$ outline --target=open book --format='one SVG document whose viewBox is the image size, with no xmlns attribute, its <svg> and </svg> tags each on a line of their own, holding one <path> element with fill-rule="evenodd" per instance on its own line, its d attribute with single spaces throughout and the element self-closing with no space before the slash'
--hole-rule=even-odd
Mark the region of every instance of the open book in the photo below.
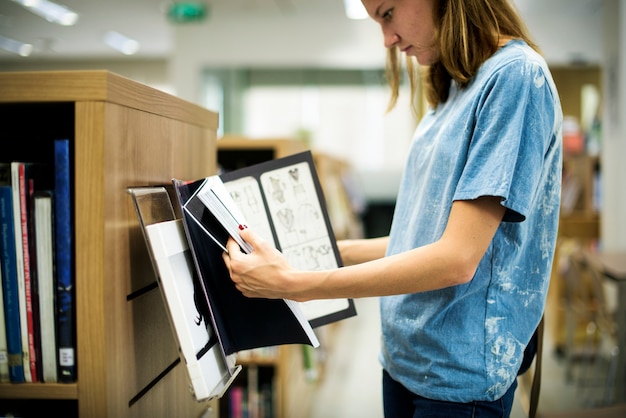
<svg viewBox="0 0 626 418">
<path fill-rule="evenodd" d="M 243 251 L 251 251 L 250 247 L 239 238 L 238 227 L 242 224 L 248 225 L 283 252 L 293 267 L 310 270 L 340 267 L 341 262 L 311 153 L 309 151 L 191 182 L 173 181 L 180 205 L 190 247 L 214 317 L 218 336 L 226 354 L 246 349 L 274 345 L 300 343 L 318 346 L 317 339 L 311 329 L 357 314 L 352 299 L 317 300 L 302 303 L 286 300 L 252 299 L 244 297 L 235 287 L 229 277 L 221 256 L 229 236 L 238 240 Z"/>
<path fill-rule="evenodd" d="M 212 177 L 204 186 L 205 191 L 212 190 L 211 184 L 215 184 L 216 193 L 205 194 L 199 191 L 199 198 L 204 201 L 214 195 L 221 197 L 223 192 L 219 192 L 221 180 L 239 210 L 230 210 L 237 221 L 244 219 L 239 223 L 253 227 L 255 232 L 271 243 L 283 253 L 294 268 L 313 271 L 341 267 L 342 263 L 336 243 L 321 185 L 315 167 L 311 152 L 307 151 L 301 153 L 265 162 Z M 318 300 L 298 303 L 313 328 L 356 315 L 353 299 L 340 299 Z M 239 243 L 245 249 L 247 243 Z M 239 239 L 238 230 L 236 235 L 235 240 Z M 228 220 L 228 215 L 222 218 Z"/>
</svg>

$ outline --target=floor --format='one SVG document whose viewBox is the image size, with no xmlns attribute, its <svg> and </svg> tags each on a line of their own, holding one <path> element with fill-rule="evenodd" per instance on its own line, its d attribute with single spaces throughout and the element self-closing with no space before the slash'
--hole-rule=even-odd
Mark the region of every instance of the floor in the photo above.
<svg viewBox="0 0 626 418">
<path fill-rule="evenodd" d="M 327 360 L 323 379 L 316 390 L 313 410 L 309 418 L 379 418 L 383 416 L 382 409 L 380 374 L 380 367 L 377 361 L 380 328 L 379 324 L 378 303 L 376 298 L 355 299 L 358 316 L 341 321 L 336 330 L 333 339 L 333 349 Z M 566 382 L 564 360 L 557 356 L 548 334 L 544 340 L 543 369 L 541 391 L 539 403 L 539 412 L 550 412 L 564 411 L 579 407 L 584 394 L 575 384 Z M 511 418 L 527 418 L 527 408 L 523 394 L 517 394 Z"/>
</svg>

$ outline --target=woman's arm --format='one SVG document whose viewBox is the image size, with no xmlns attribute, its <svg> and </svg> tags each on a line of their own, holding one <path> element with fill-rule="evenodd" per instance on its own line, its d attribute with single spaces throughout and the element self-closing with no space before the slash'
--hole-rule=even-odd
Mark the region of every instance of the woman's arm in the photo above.
<svg viewBox="0 0 626 418">
<path fill-rule="evenodd" d="M 247 297 L 285 298 L 299 301 L 348 297 L 365 297 L 412 293 L 438 289 L 465 283 L 471 280 L 501 221 L 506 210 L 500 203 L 500 197 L 483 197 L 475 200 L 454 202 L 445 231 L 438 241 L 403 253 L 342 268 L 323 271 L 299 271 L 290 267 L 280 252 L 249 230 L 242 231 L 240 236 L 254 247 L 252 254 L 243 254 L 234 240 L 230 240 L 227 246 L 229 252 L 224 254 L 224 261 L 237 288 Z"/>
<path fill-rule="evenodd" d="M 361 239 L 356 239 L 340 240 L 336 242 L 343 262 L 345 266 L 353 265 L 374 260 L 384 257 L 387 247 L 388 241 L 388 237 L 379 237 L 381 238 Z"/>
</svg>

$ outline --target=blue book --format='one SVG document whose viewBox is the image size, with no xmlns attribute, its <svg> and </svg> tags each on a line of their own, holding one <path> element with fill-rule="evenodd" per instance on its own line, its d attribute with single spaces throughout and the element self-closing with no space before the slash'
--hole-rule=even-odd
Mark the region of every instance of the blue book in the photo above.
<svg viewBox="0 0 626 418">
<path fill-rule="evenodd" d="M 55 178 L 54 190 L 55 196 L 54 203 L 55 223 L 54 227 L 55 235 L 55 264 L 57 284 L 57 325 L 58 363 L 59 370 L 58 377 L 59 382 L 68 383 L 76 381 L 76 355 L 74 292 L 73 257 L 72 240 L 73 236 L 72 225 L 72 210 L 70 143 L 68 139 L 60 139 L 55 141 L 54 180 Z"/>
<path fill-rule="evenodd" d="M 2 284 L 7 342 L 10 381 L 14 383 L 23 383 L 25 380 L 23 364 L 23 352 L 22 347 L 18 289 L 14 231 L 12 192 L 11 186 L 5 185 L 0 187 L 0 264 L 2 271 Z"/>
</svg>

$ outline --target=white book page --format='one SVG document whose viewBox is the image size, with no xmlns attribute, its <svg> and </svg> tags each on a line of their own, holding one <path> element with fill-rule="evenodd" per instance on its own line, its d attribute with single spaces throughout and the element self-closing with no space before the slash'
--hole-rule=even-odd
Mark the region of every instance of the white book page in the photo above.
<svg viewBox="0 0 626 418">
<path fill-rule="evenodd" d="M 281 249 L 291 266 L 298 269 L 311 271 L 329 269 L 338 267 L 331 245 L 329 233 L 326 227 L 310 169 L 308 163 L 300 163 L 261 174 L 261 184 L 252 176 L 229 181 L 224 184 L 232 200 L 246 220 L 256 233 L 276 247 L 278 246 L 273 237 L 270 225 L 270 220 L 263 204 L 263 192 L 266 197 L 270 216 L 275 226 Z M 308 321 L 349 308 L 349 299 L 327 299 L 298 303 Z"/>
<path fill-rule="evenodd" d="M 181 219 L 148 225 L 144 228 L 158 269 L 162 291 L 186 366 L 196 398 L 202 400 L 221 395 L 227 387 L 230 376 L 229 369 L 234 368 L 234 357 L 232 364 L 225 364 L 219 345 L 216 340 L 208 351 L 198 359 L 197 354 L 209 344 L 213 334 L 212 328 L 200 314 L 197 309 L 194 300 L 193 271 L 194 267 L 191 255 L 184 232 Z"/>
</svg>

